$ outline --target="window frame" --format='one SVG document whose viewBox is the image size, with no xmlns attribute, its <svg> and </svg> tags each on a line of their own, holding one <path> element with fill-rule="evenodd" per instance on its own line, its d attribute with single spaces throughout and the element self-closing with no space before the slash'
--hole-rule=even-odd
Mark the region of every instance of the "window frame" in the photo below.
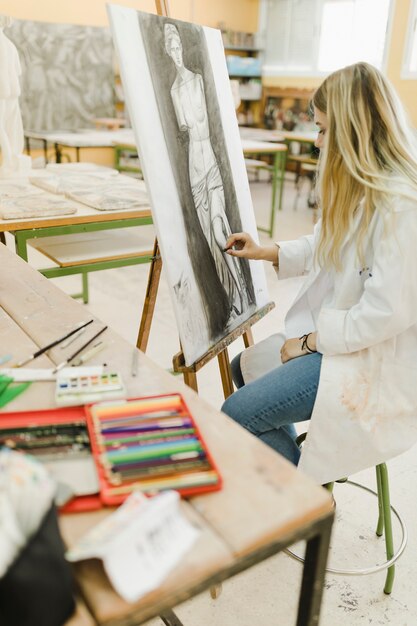
<svg viewBox="0 0 417 626">
<path fill-rule="evenodd" d="M 262 70 L 262 76 L 267 78 L 274 77 L 291 77 L 322 78 L 328 75 L 330 71 L 321 71 L 317 69 L 321 31 L 321 22 L 320 18 L 323 6 L 326 0 L 314 0 L 315 4 L 315 12 L 314 53 L 311 66 L 313 69 L 306 70 L 287 66 L 283 68 L 277 65 L 268 65 L 265 63 L 266 57 L 266 44 L 267 14 L 268 16 L 267 4 L 268 0 L 261 0 L 259 11 L 259 22 L 261 35 L 261 39 L 264 43 L 264 52 L 263 56 L 264 62 Z M 385 72 L 388 64 L 389 46 L 391 39 L 394 9 L 397 0 L 390 0 L 388 14 L 385 45 L 381 65 L 381 71 Z M 417 18 L 417 0 L 412 0 L 416 9 L 416 20 Z M 413 74 L 412 78 L 417 78 L 417 72 Z"/>
<path fill-rule="evenodd" d="M 410 0 L 408 20 L 407 31 L 405 42 L 404 51 L 401 69 L 401 79 L 408 80 L 415 80 L 417 77 L 417 70 L 410 70 L 410 59 L 413 41 L 413 35 L 417 37 L 417 0 Z"/>
</svg>

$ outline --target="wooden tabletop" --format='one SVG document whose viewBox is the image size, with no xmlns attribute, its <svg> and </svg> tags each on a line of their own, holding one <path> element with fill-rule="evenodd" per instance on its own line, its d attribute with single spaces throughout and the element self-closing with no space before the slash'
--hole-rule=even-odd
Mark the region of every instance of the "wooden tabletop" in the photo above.
<svg viewBox="0 0 417 626">
<path fill-rule="evenodd" d="M 308 534 L 314 524 L 332 515 L 331 499 L 327 492 L 268 447 L 199 397 L 179 380 L 158 367 L 144 353 L 139 353 L 137 377 L 131 377 L 130 370 L 133 347 L 109 328 L 102 337 L 107 346 L 90 364 L 106 362 L 122 375 L 129 396 L 160 394 L 174 391 L 182 393 L 223 476 L 224 486 L 221 491 L 191 498 L 182 504 L 185 513 L 202 532 L 193 547 L 159 587 L 130 606 L 110 587 L 99 561 L 86 561 L 75 566 L 75 573 L 88 607 L 99 624 L 137 624 L 179 603 L 212 584 L 269 556 L 271 547 L 301 532 Z M 92 315 L 4 246 L 0 244 L 0 344 L 2 353 L 13 353 L 13 362 L 31 354 L 34 348 L 44 345 Z M 9 411 L 54 407 L 54 383 L 32 383 L 31 387 L 3 409 Z M 72 545 L 76 539 L 109 513 L 109 508 L 96 512 L 61 517 L 61 528 L 67 544 Z M 47 367 L 64 359 L 66 352 L 58 347 L 33 362 L 33 367 Z M 75 342 L 67 349 L 73 351 L 78 346 Z M 86 341 L 85 333 L 78 341 Z M 101 325 L 98 319 L 93 330 Z"/>
<path fill-rule="evenodd" d="M 314 143 L 316 140 L 318 131 L 281 131 L 283 136 L 285 140 L 290 141 L 296 141 L 302 143 Z"/>
<path fill-rule="evenodd" d="M 242 140 L 264 141 L 269 142 L 283 142 L 285 139 L 281 131 L 277 130 L 272 130 L 264 128 L 258 128 L 239 126 L 239 132 Z"/>
<path fill-rule="evenodd" d="M 244 153 L 263 153 L 268 154 L 278 152 L 283 152 L 287 150 L 287 146 L 283 143 L 260 140 L 248 139 L 241 137 L 241 142 Z M 135 151 L 136 147 L 132 131 L 131 139 L 121 142 L 116 140 L 113 147 L 124 147 Z M 285 141 L 283 135 L 280 134 L 281 142 Z"/>
<path fill-rule="evenodd" d="M 15 219 L 0 219 L 0 232 L 16 231 L 37 228 L 43 228 L 87 223 L 108 222 L 122 219 L 141 218 L 151 217 L 151 209 L 146 207 L 142 209 L 128 210 L 114 210 L 106 211 L 98 210 L 81 203 L 71 200 L 77 207 L 76 213 L 60 216 L 38 217 Z M 146 191 L 146 187 L 144 181 L 137 181 L 139 188 Z M 56 197 L 56 193 L 51 195 Z"/>
<path fill-rule="evenodd" d="M 81 129 L 76 131 L 25 131 L 25 137 L 29 139 L 41 140 L 50 143 L 70 147 L 87 148 L 112 147 L 115 141 L 123 142 L 125 139 L 129 140 L 134 135 L 131 129 L 106 130 L 88 129 Z"/>
<path fill-rule="evenodd" d="M 263 141 L 258 141 L 248 140 L 242 139 L 241 142 L 244 154 L 250 154 L 248 153 L 258 154 L 262 154 L 260 153 L 268 154 L 287 151 L 287 146 L 282 143 L 275 143 Z"/>
</svg>

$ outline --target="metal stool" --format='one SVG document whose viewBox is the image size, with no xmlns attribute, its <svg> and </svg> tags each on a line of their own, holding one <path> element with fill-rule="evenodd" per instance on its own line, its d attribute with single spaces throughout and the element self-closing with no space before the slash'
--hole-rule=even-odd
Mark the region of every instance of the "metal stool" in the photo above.
<svg viewBox="0 0 417 626">
<path fill-rule="evenodd" d="M 381 537 L 385 531 L 385 541 L 387 560 L 382 564 L 367 568 L 349 569 L 344 569 L 326 568 L 326 572 L 338 575 L 346 575 L 359 576 L 371 574 L 387 569 L 387 573 L 384 588 L 384 594 L 390 594 L 393 586 L 395 573 L 395 563 L 405 550 L 408 538 L 406 526 L 400 515 L 390 502 L 389 484 L 387 467 L 384 462 L 376 466 L 376 478 L 377 490 L 375 491 L 359 483 L 344 478 L 336 482 L 347 483 L 375 495 L 378 499 L 379 516 L 376 531 L 377 536 Z M 396 552 L 394 552 L 391 511 L 395 516 L 401 526 L 402 537 L 400 546 Z M 305 560 L 287 548 L 286 552 L 292 557 L 301 562 Z M 305 432 L 296 439 L 299 445 L 304 441 L 306 434 Z M 323 486 L 332 492 L 334 483 L 330 483 Z"/>
</svg>

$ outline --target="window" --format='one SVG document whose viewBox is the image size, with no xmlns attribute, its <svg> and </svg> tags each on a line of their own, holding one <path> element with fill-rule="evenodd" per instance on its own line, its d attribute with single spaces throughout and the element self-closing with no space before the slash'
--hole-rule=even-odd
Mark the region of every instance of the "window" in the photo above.
<svg viewBox="0 0 417 626">
<path fill-rule="evenodd" d="M 386 37 L 391 0 L 264 0 L 267 9 L 263 11 L 265 40 L 265 64 L 263 70 L 265 75 L 296 74 L 310 75 L 327 73 L 358 61 L 366 61 L 380 68 L 383 63 Z M 417 65 L 417 42 L 416 44 L 416 67 Z"/>
<path fill-rule="evenodd" d="M 415 79 L 417 76 L 417 0 L 413 0 L 410 6 L 410 18 L 408 21 L 408 25 L 407 42 L 405 50 L 405 57 L 403 65 L 402 78 L 411 78 Z"/>
</svg>

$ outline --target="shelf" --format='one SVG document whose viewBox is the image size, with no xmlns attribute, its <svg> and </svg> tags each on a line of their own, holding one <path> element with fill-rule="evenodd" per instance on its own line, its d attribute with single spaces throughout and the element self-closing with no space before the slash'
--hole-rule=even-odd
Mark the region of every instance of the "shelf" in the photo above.
<svg viewBox="0 0 417 626">
<path fill-rule="evenodd" d="M 262 74 L 229 74 L 229 78 L 249 78 L 247 79 L 256 78 L 260 79 L 262 78 Z"/>
<path fill-rule="evenodd" d="M 261 52 L 263 49 L 255 47 L 238 46 L 228 45 L 224 45 L 225 50 L 234 51 L 258 52 Z"/>
</svg>

